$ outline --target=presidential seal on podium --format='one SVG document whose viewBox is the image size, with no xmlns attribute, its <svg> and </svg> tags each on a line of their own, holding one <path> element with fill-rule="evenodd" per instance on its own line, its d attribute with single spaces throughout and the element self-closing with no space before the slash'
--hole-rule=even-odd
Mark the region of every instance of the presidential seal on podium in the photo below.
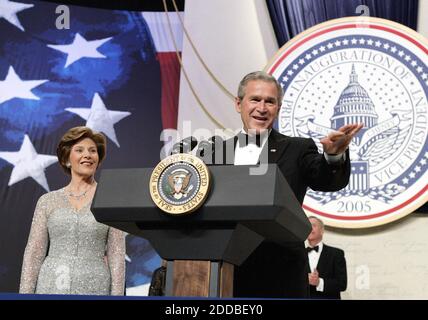
<svg viewBox="0 0 428 320">
<path fill-rule="evenodd" d="M 160 209 L 169 214 L 176 215 L 188 214 L 198 209 L 204 202 L 207 197 L 210 187 L 210 176 L 208 168 L 202 160 L 191 154 L 174 154 L 163 159 L 154 169 L 151 176 L 149 184 L 151 196 L 154 202 Z"/>
</svg>

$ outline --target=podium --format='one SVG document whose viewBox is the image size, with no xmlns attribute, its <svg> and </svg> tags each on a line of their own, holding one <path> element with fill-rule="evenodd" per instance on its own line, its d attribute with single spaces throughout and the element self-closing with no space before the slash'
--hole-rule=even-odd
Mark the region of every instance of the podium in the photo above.
<svg viewBox="0 0 428 320">
<path fill-rule="evenodd" d="M 133 169 L 106 169 L 102 170 L 91 209 L 97 221 L 148 240 L 160 256 L 167 261 L 166 296 L 233 297 L 233 268 L 243 263 L 264 239 L 280 244 L 298 241 L 303 242 L 311 231 L 311 226 L 297 199 L 276 164 L 268 164 L 267 172 L 263 175 L 250 175 L 250 166 L 210 166 L 212 185 L 207 199 L 201 208 L 190 214 L 179 216 L 169 215 L 158 208 L 151 199 L 149 188 L 149 181 L 153 168 Z"/>
</svg>

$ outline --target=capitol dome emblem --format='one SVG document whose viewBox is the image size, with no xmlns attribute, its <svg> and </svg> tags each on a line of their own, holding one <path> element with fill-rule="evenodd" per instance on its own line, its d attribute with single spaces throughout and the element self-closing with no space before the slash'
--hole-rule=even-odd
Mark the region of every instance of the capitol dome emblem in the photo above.
<svg viewBox="0 0 428 320">
<path fill-rule="evenodd" d="M 282 48 L 265 69 L 278 79 L 284 90 L 284 95 L 277 125 L 280 132 L 286 135 L 313 138 L 322 153 L 322 147 L 319 140 L 333 130 L 350 123 L 364 123 L 364 127 L 350 144 L 351 170 L 350 182 L 347 187 L 337 192 L 320 192 L 308 190 L 303 206 L 308 215 L 318 215 L 328 225 L 346 228 L 358 228 L 375 226 L 396 220 L 414 211 L 428 200 L 428 175 L 427 171 L 428 155 L 428 41 L 419 34 L 404 26 L 384 19 L 368 18 L 362 23 L 359 17 L 339 19 L 320 24 L 295 37 Z"/>
</svg>

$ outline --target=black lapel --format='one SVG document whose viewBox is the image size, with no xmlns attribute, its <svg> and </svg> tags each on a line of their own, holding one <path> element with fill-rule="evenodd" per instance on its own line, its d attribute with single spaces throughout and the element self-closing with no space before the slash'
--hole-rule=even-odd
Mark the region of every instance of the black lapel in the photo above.
<svg viewBox="0 0 428 320">
<path fill-rule="evenodd" d="M 234 160 L 235 156 L 236 145 L 238 142 L 238 137 L 236 134 L 233 138 L 233 151 L 230 158 L 227 160 L 230 161 L 232 165 L 234 164 Z"/>
<path fill-rule="evenodd" d="M 328 258 L 329 252 L 328 246 L 327 246 L 324 244 L 323 243 L 323 248 L 318 261 L 317 268 L 317 269 L 320 274 L 320 277 L 322 277 L 321 275 L 324 275 L 324 267 L 326 262 Z"/>
<path fill-rule="evenodd" d="M 277 163 L 280 158 L 285 150 L 288 144 L 288 140 L 287 137 L 280 134 L 276 131 L 273 128 L 268 139 L 268 143 L 265 144 L 264 148 L 268 148 L 268 162 L 271 163 Z"/>
<path fill-rule="evenodd" d="M 231 138 L 224 141 L 223 142 L 223 162 L 222 164 L 232 165 L 234 164 L 235 152 L 236 144 L 238 140 L 238 138 L 236 134 L 235 136 Z"/>
</svg>

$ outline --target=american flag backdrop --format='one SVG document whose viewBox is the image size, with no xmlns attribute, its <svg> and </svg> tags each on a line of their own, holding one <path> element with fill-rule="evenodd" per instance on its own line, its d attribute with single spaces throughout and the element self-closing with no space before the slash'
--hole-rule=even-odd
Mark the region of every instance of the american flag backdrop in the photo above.
<svg viewBox="0 0 428 320">
<path fill-rule="evenodd" d="M 159 160 L 160 149 L 164 146 L 159 137 L 163 129 L 176 127 L 180 68 L 167 23 L 171 22 L 178 50 L 181 45 L 181 35 L 176 12 L 171 13 L 169 21 L 164 12 L 147 12 L 101 9 L 69 5 L 70 29 L 58 29 L 56 23 L 59 16 L 55 11 L 59 4 L 40 1 L 18 1 L 0 0 L 0 292 L 17 292 L 23 255 L 36 202 L 41 195 L 49 191 L 59 189 L 68 183 L 68 177 L 63 174 L 56 158 L 56 146 L 63 133 L 71 127 L 85 125 L 105 134 L 108 141 L 106 159 L 100 168 L 153 167 Z M 160 258 L 145 239 L 127 236 L 127 264 L 126 285 L 128 294 L 145 294 L 153 269 L 160 265 Z"/>
</svg>

